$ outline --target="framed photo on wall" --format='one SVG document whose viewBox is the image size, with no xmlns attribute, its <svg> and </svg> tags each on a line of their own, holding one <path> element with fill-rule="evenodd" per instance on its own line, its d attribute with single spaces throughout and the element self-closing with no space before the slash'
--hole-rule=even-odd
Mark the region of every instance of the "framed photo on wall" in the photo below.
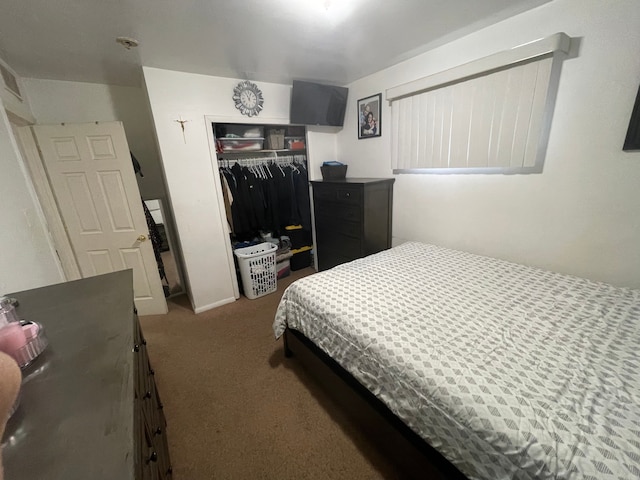
<svg viewBox="0 0 640 480">
<path fill-rule="evenodd" d="M 358 138 L 363 139 L 377 137 L 381 136 L 381 93 L 358 100 L 357 106 L 358 110 Z"/>
</svg>

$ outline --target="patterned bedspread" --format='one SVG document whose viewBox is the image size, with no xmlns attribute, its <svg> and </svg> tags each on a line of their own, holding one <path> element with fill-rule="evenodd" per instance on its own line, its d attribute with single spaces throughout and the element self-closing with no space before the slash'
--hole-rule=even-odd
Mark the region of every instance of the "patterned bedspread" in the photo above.
<svg viewBox="0 0 640 480">
<path fill-rule="evenodd" d="M 284 293 L 273 325 L 276 338 L 288 327 L 300 331 L 351 373 L 408 425 L 471 479 L 640 479 L 640 292 L 430 245 L 412 242 L 296 281 Z"/>
</svg>

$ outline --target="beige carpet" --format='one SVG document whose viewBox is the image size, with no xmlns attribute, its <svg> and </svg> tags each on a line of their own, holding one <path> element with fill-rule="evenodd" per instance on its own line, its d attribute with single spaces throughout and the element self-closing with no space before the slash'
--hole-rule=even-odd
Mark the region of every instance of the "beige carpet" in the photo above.
<svg viewBox="0 0 640 480">
<path fill-rule="evenodd" d="M 286 286 L 296 279 L 314 272 L 308 268 L 280 281 L 278 292 L 255 300 L 241 299 L 234 303 L 197 315 L 192 312 L 184 295 L 170 300 L 168 315 L 140 317 L 167 418 L 170 451 L 175 480 L 226 479 L 329 479 L 440 478 L 412 456 L 411 447 L 406 445 L 354 394 L 321 366 L 313 367 L 313 358 L 305 363 L 303 352 L 285 360 L 281 341 L 275 342 L 271 327 L 277 304 Z"/>
</svg>

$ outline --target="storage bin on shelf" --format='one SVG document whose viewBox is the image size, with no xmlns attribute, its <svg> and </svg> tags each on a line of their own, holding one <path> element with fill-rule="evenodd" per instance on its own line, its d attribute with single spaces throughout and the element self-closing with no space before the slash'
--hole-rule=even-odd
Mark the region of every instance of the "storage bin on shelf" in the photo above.
<svg viewBox="0 0 640 480">
<path fill-rule="evenodd" d="M 286 145 L 288 149 L 295 150 L 300 150 L 305 149 L 305 139 L 302 137 L 286 137 L 285 140 Z"/>
<path fill-rule="evenodd" d="M 291 249 L 292 256 L 290 260 L 290 268 L 293 272 L 311 266 L 311 254 L 312 246 L 304 246 L 298 249 Z"/>
<path fill-rule="evenodd" d="M 275 292 L 277 288 L 276 253 L 277 247 L 274 243 L 265 242 L 253 246 L 235 249 L 233 253 L 237 256 L 245 296 L 250 299 L 254 299 Z"/>
<path fill-rule="evenodd" d="M 284 149 L 285 141 L 285 128 L 272 128 L 267 130 L 267 149 L 280 150 Z"/>
<path fill-rule="evenodd" d="M 229 138 L 264 138 L 264 127 L 257 125 L 235 124 L 218 124 L 216 127 L 216 138 L 222 138 L 226 137 Z"/>
<path fill-rule="evenodd" d="M 231 152 L 254 151 L 263 149 L 263 138 L 248 138 L 224 137 L 219 139 L 220 144 L 224 152 Z"/>
<path fill-rule="evenodd" d="M 287 248 L 279 249 L 276 253 L 276 265 L 277 279 L 281 279 L 290 275 L 290 260 L 293 254 L 288 246 Z"/>
<path fill-rule="evenodd" d="M 312 242 L 311 232 L 303 229 L 302 225 L 289 225 L 285 227 L 286 234 L 289 238 L 291 243 L 291 249 L 298 249 L 302 247 L 310 245 Z"/>
</svg>

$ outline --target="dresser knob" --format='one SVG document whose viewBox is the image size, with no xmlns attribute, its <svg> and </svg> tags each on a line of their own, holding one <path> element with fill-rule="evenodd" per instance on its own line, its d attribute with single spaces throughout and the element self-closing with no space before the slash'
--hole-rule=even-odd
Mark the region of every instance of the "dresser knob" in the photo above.
<svg viewBox="0 0 640 480">
<path fill-rule="evenodd" d="M 148 391 L 144 394 L 143 398 L 146 399 L 150 399 L 151 397 L 151 393 L 152 392 Z"/>
<path fill-rule="evenodd" d="M 153 462 L 157 462 L 158 458 L 158 454 L 154 451 L 155 452 L 152 452 L 148 460 L 147 459 L 147 463 Z"/>
<path fill-rule="evenodd" d="M 155 371 L 153 369 L 149 369 L 149 375 L 155 375 Z"/>
<path fill-rule="evenodd" d="M 133 350 L 135 352 L 139 352 L 140 348 L 140 345 L 136 344 L 135 343 Z"/>
<path fill-rule="evenodd" d="M 162 429 L 163 428 L 159 427 L 155 430 L 154 435 L 161 435 L 162 433 Z"/>
</svg>

